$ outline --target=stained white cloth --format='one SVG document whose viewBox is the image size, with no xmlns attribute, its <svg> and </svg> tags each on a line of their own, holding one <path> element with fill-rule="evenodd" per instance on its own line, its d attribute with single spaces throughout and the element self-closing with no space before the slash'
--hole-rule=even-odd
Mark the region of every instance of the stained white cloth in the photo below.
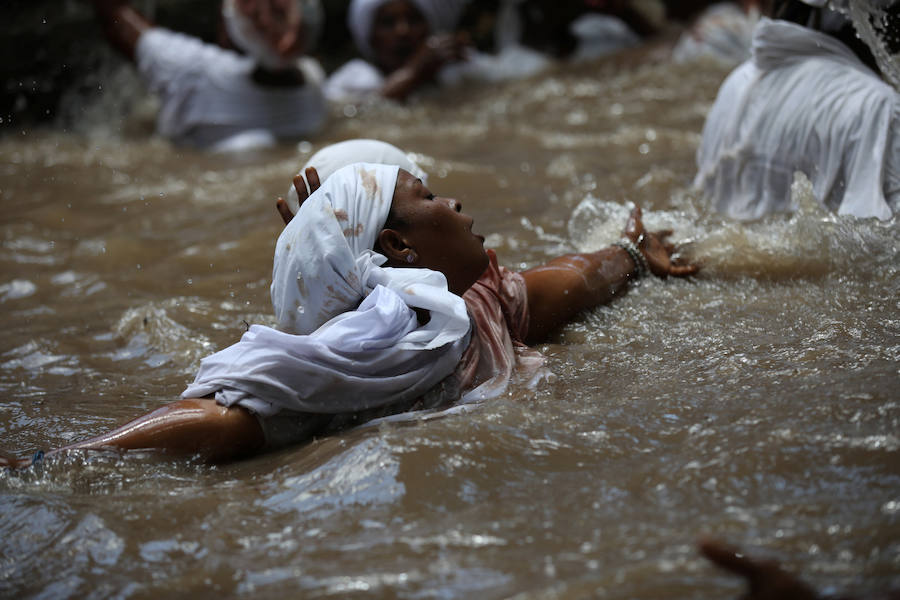
<svg viewBox="0 0 900 600">
<path fill-rule="evenodd" d="M 419 397 L 453 373 L 470 340 L 470 322 L 463 299 L 449 292 L 443 274 L 425 269 L 381 268 L 386 259 L 372 250 L 377 233 L 382 229 L 390 208 L 398 171 L 396 166 L 357 164 L 338 170 L 303 205 L 277 241 L 271 291 L 274 308 L 282 329 L 293 329 L 293 334 L 254 324 L 238 343 L 204 359 L 194 382 L 183 392 L 182 397 L 197 397 L 214 394 L 218 403 L 227 406 L 240 405 L 263 417 L 284 413 L 347 413 L 383 406 Z M 428 310 L 431 317 L 427 324 L 420 325 L 414 307 Z"/>
<path fill-rule="evenodd" d="M 391 165 L 395 165 L 419 178 L 427 185 L 427 175 L 414 161 L 411 156 L 389 143 L 373 139 L 351 139 L 326 146 L 312 155 L 298 173 L 302 176 L 307 184 L 305 174 L 305 169 L 313 166 L 316 170 L 321 184 L 333 174 L 342 167 L 358 162 Z M 292 185 L 286 196 L 292 212 L 297 213 L 299 199 L 295 189 Z"/>
<path fill-rule="evenodd" d="M 305 77 L 305 85 L 292 87 L 261 86 L 253 81 L 252 74 L 257 65 L 254 59 L 204 42 L 198 39 L 161 28 L 152 28 L 141 35 L 136 46 L 136 61 L 139 71 L 151 90 L 159 96 L 161 105 L 157 119 L 157 129 L 160 134 L 180 144 L 210 149 L 247 146 L 228 141 L 235 136 L 257 141 L 299 137 L 315 133 L 324 125 L 327 115 L 327 107 L 322 90 L 324 74 L 317 61 L 307 57 L 299 58 L 296 63 Z M 247 132 L 257 132 L 248 138 Z"/>
<path fill-rule="evenodd" d="M 694 184 L 703 191 L 717 210 L 739 219 L 756 219 L 768 213 L 792 210 L 790 189 L 795 171 L 802 171 L 812 182 L 815 199 L 838 214 L 887 219 L 900 207 L 900 143 L 900 95 L 863 64 L 846 46 L 826 35 L 788 22 L 763 19 L 758 23 L 753 36 L 752 59 L 741 65 L 726 79 L 707 118 L 697 155 L 698 169 Z"/>
</svg>

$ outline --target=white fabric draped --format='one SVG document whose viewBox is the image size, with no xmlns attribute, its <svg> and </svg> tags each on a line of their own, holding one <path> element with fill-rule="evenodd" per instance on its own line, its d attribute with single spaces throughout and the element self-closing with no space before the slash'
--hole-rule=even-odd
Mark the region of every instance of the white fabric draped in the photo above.
<svg viewBox="0 0 900 600">
<path fill-rule="evenodd" d="M 892 181 L 900 165 L 896 139 L 900 115 L 900 95 L 860 62 L 846 46 L 828 36 L 788 22 L 762 19 L 755 29 L 751 60 L 740 66 L 726 79 L 707 118 L 697 158 L 699 168 L 694 185 L 703 189 L 717 210 L 739 219 L 756 219 L 767 213 L 792 210 L 790 190 L 794 172 L 800 170 L 812 180 L 814 195 L 820 203 L 842 215 L 889 219 L 900 203 L 898 182 Z"/>
<path fill-rule="evenodd" d="M 316 169 L 320 182 L 325 182 L 334 172 L 343 167 L 357 162 L 391 165 L 395 165 L 417 177 L 427 184 L 427 174 L 414 162 L 410 156 L 391 144 L 379 140 L 369 139 L 351 139 L 326 146 L 313 154 L 299 172 L 306 182 L 305 169 L 312 166 Z M 297 213 L 299 200 L 295 189 L 292 185 L 286 197 L 293 213 Z"/>
<path fill-rule="evenodd" d="M 382 268 L 385 258 L 371 250 L 389 212 L 399 167 L 356 163 L 338 170 L 303 205 L 278 239 L 271 290 L 273 305 L 283 332 L 255 324 L 238 343 L 204 359 L 195 380 L 182 395 L 189 398 L 214 394 L 218 403 L 228 406 L 239 404 L 265 417 L 284 411 L 335 414 L 363 410 L 421 396 L 453 372 L 469 342 L 470 324 L 464 300 L 448 291 L 444 275 L 427 269 Z M 428 310 L 431 320 L 420 326 L 414 308 Z"/>
</svg>

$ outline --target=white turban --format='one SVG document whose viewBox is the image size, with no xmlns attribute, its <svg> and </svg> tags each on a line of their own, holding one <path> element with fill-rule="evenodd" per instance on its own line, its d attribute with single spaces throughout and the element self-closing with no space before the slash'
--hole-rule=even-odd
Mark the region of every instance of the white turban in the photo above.
<svg viewBox="0 0 900 600">
<path fill-rule="evenodd" d="M 362 55 L 369 60 L 374 59 L 374 52 L 371 46 L 370 41 L 375 14 L 379 8 L 390 0 L 352 0 L 348 12 L 348 26 L 357 47 Z M 430 26 L 431 33 L 441 33 L 455 30 L 460 16 L 468 0 L 408 0 L 418 8 Z"/>
<path fill-rule="evenodd" d="M 410 157 L 397 147 L 382 141 L 371 139 L 352 139 L 327 146 L 314 153 L 299 172 L 307 184 L 305 176 L 305 169 L 312 166 L 316 169 L 320 182 L 324 183 L 333 173 L 342 167 L 359 162 L 391 165 L 395 165 L 417 177 L 427 184 L 427 175 Z M 292 212 L 297 213 L 299 201 L 295 188 L 292 186 L 287 195 L 288 202 Z"/>
<path fill-rule="evenodd" d="M 381 267 L 387 259 L 372 249 L 390 209 L 399 169 L 395 166 L 356 163 L 336 171 L 303 205 L 277 241 L 271 296 L 280 327 L 289 333 L 254 324 L 238 343 L 203 360 L 194 383 L 183 393 L 183 397 L 199 397 L 214 393 L 217 401 L 226 406 L 241 405 L 265 417 L 282 411 L 328 413 L 353 412 L 419 397 L 453 373 L 469 341 L 470 323 L 464 300 L 448 291 L 444 274 L 426 269 Z M 424 325 L 419 324 L 415 308 L 427 310 L 431 319 Z"/>
<path fill-rule="evenodd" d="M 241 50 L 253 58 L 262 66 L 269 69 L 284 69 L 294 65 L 295 58 L 283 58 L 252 22 L 237 6 L 237 0 L 223 0 L 222 9 L 222 15 L 226 30 L 233 43 Z M 302 19 L 303 33 L 306 39 L 306 47 L 307 51 L 313 47 L 321 29 L 323 18 L 323 13 L 319 0 L 294 0 L 294 9 Z"/>
</svg>

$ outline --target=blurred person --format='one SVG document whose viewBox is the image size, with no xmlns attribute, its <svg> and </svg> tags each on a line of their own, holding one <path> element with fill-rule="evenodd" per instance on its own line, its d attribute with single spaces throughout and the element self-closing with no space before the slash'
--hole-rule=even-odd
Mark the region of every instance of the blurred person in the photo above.
<svg viewBox="0 0 900 600">
<path fill-rule="evenodd" d="M 761 18 L 753 33 L 752 58 L 735 69 L 722 85 L 707 118 L 697 155 L 698 171 L 694 182 L 716 210 L 736 219 L 756 219 L 773 212 L 792 212 L 791 185 L 798 170 L 810 179 L 817 202 L 840 215 L 889 219 L 900 207 L 900 95 L 873 70 L 877 65 L 866 47 L 849 40 L 848 23 L 841 15 L 823 8 L 825 0 L 777 0 L 768 12 L 776 18 Z M 886 14 L 900 27 L 899 2 L 894 2 Z"/>
<path fill-rule="evenodd" d="M 329 99 L 337 101 L 358 100 L 375 95 L 395 100 L 403 101 L 421 87 L 436 81 L 444 67 L 466 60 L 469 47 L 467 36 L 454 32 L 461 10 L 448 10 L 446 3 L 439 0 L 352 0 L 348 12 L 348 25 L 356 46 L 362 57 L 349 61 L 330 76 L 325 86 L 325 93 Z"/>
<path fill-rule="evenodd" d="M 322 16 L 318 0 L 223 0 L 221 12 L 227 38 L 236 49 L 228 49 L 154 25 L 124 0 L 93 0 L 96 14 L 109 41 L 123 54 L 135 63 L 142 78 L 161 103 L 157 119 L 157 132 L 181 145 L 214 150 L 237 150 L 274 144 L 278 139 L 290 139 L 317 133 L 326 122 L 327 107 L 321 87 L 325 76 L 317 61 L 302 54 L 314 40 Z"/>
</svg>

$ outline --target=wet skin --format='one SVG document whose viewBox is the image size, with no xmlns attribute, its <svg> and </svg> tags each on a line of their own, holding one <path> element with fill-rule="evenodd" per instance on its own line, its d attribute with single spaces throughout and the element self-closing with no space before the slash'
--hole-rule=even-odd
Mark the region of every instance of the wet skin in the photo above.
<svg viewBox="0 0 900 600">
<path fill-rule="evenodd" d="M 489 261 L 483 245 L 485 238 L 472 232 L 474 219 L 462 211 L 462 205 L 457 200 L 433 195 L 420 179 L 401 169 L 398 175 L 392 206 L 395 224 L 382 230 L 378 237 L 379 246 L 389 260 L 389 266 L 427 268 L 443 273 L 447 277 L 449 291 L 461 296 L 484 273 Z"/>
</svg>

